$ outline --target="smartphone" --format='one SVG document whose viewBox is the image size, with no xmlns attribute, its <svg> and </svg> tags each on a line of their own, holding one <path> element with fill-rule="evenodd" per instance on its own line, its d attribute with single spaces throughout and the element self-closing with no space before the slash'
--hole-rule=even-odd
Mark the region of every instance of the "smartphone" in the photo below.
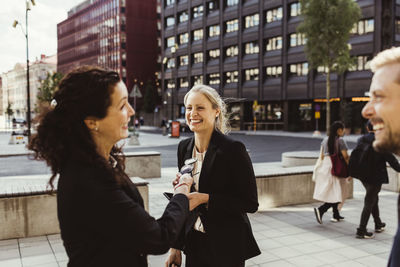
<svg viewBox="0 0 400 267">
<path fill-rule="evenodd" d="M 168 192 L 164 192 L 163 195 L 169 200 L 173 197 L 173 193 Z"/>
</svg>

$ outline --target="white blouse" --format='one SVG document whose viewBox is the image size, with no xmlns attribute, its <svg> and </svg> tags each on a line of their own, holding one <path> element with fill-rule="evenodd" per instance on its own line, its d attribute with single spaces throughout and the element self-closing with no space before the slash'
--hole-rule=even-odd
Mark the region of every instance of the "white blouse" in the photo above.
<svg viewBox="0 0 400 267">
<path fill-rule="evenodd" d="M 206 151 L 205 151 L 202 153 L 198 152 L 196 148 L 196 146 L 194 146 L 192 154 L 192 157 L 197 159 L 197 160 L 194 164 L 194 168 L 192 172 L 194 181 L 195 183 L 195 189 L 198 193 L 199 187 L 199 179 L 201 172 L 203 162 L 205 157 Z M 205 233 L 205 231 L 200 217 L 198 217 L 194 225 L 194 229 L 201 232 Z"/>
</svg>

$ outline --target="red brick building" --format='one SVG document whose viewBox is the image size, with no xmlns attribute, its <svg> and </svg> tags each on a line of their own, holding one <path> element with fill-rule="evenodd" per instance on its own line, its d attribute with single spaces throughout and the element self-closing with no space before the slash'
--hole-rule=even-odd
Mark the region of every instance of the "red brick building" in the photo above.
<svg viewBox="0 0 400 267">
<path fill-rule="evenodd" d="M 120 73 L 130 92 L 136 80 L 143 93 L 143 88 L 140 84 L 156 78 L 155 74 L 159 68 L 157 66 L 157 58 L 160 52 L 157 39 L 160 34 L 156 24 L 159 19 L 157 11 L 157 0 L 88 0 L 71 9 L 68 13 L 68 18 L 57 25 L 58 45 L 58 60 L 57 71 L 64 73 L 80 65 L 95 65 L 115 70 Z"/>
</svg>

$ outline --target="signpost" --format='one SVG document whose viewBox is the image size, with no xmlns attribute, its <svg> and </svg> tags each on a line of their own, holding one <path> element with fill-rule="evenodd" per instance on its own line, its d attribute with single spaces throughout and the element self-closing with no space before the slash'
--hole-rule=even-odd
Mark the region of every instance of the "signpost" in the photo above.
<svg viewBox="0 0 400 267">
<path fill-rule="evenodd" d="M 315 106 L 315 117 L 316 125 L 316 129 L 313 134 L 313 136 L 321 136 L 321 134 L 319 130 L 318 129 L 318 121 L 321 117 L 320 110 L 320 106 L 321 105 L 317 104 Z"/>
<path fill-rule="evenodd" d="M 256 131 L 256 111 L 258 107 L 258 101 L 256 100 L 254 100 L 253 105 L 253 130 Z"/>
<path fill-rule="evenodd" d="M 136 83 L 135 83 L 131 92 L 129 95 L 129 97 L 133 97 L 134 99 L 134 108 L 135 112 L 136 112 L 136 99 L 137 97 L 140 98 L 142 97 L 142 95 L 139 89 L 139 88 Z M 134 129 L 135 129 L 134 134 L 132 134 L 130 139 L 129 141 L 129 145 L 139 145 L 139 142 L 137 133 L 135 128 Z M 134 128 L 135 126 L 136 117 L 136 113 L 135 113 L 134 118 Z"/>
</svg>

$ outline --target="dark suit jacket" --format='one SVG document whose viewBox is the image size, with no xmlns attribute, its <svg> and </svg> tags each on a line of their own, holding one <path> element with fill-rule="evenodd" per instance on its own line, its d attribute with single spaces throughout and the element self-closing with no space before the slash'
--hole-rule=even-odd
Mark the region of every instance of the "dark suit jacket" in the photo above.
<svg viewBox="0 0 400 267">
<path fill-rule="evenodd" d="M 381 184 L 388 183 L 388 175 L 386 165 L 387 161 L 391 167 L 398 172 L 400 172 L 400 165 L 397 159 L 390 153 L 382 153 L 373 151 L 373 153 L 370 165 L 372 166 L 369 172 L 369 176 L 362 179 L 364 182 L 372 184 Z M 359 138 L 357 142 L 357 146 L 363 143 L 372 146 L 372 144 L 375 139 L 374 133 L 369 133 L 364 135 Z"/>
<path fill-rule="evenodd" d="M 215 252 L 216 257 L 215 261 L 222 260 L 215 266 L 227 266 L 227 260 L 238 263 L 255 256 L 261 253 L 254 238 L 249 220 L 246 213 L 253 213 L 257 211 L 258 207 L 258 201 L 256 183 L 253 169 L 251 161 L 245 147 L 241 142 L 233 140 L 217 131 L 214 131 L 211 138 L 202 167 L 201 173 L 199 179 L 199 192 L 208 193 L 209 197 L 208 208 L 203 205 L 198 208 L 206 232 L 209 237 L 211 250 Z M 186 159 L 191 158 L 194 145 L 194 137 L 180 141 L 178 149 L 178 164 L 179 169 L 183 166 Z M 190 246 L 190 236 L 196 216 L 192 216 L 192 220 L 188 221 L 183 242 L 184 248 L 178 242 L 176 248 L 184 249 L 186 253 Z"/>
<path fill-rule="evenodd" d="M 142 267 L 147 266 L 146 254 L 163 254 L 172 246 L 182 228 L 189 213 L 189 205 L 187 197 L 182 194 L 178 194 L 172 198 L 161 218 L 156 220 L 143 209 L 143 201 L 135 185 L 131 182 L 125 185 L 118 185 L 107 170 L 70 160 L 64 167 L 61 172 L 58 184 L 57 200 L 58 204 L 58 216 L 61 230 L 61 234 L 69 259 L 69 267 L 81 266 L 86 267 L 112 266 L 116 267 L 129 266 Z"/>
</svg>

